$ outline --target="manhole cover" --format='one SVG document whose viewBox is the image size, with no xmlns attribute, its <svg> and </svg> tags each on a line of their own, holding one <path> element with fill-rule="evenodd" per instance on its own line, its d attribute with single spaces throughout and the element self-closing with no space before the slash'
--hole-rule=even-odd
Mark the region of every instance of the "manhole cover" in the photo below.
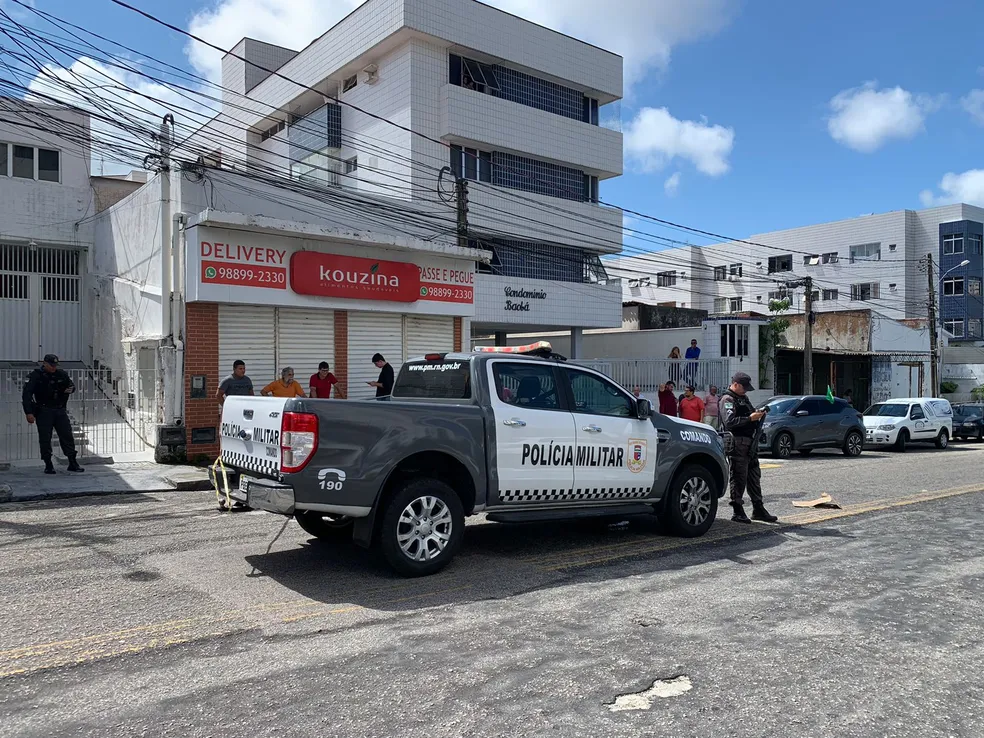
<svg viewBox="0 0 984 738">
<path fill-rule="evenodd" d="M 648 710 L 656 700 L 679 696 L 691 690 L 693 685 L 690 678 L 684 674 L 668 679 L 656 680 L 650 688 L 641 692 L 624 694 L 617 696 L 614 702 L 607 705 L 610 711 Z"/>
</svg>

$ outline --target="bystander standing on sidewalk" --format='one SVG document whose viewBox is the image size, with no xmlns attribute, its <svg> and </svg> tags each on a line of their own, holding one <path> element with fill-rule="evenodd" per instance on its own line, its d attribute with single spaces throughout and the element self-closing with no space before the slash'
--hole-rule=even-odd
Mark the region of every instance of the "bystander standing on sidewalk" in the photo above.
<svg viewBox="0 0 984 738">
<path fill-rule="evenodd" d="M 372 358 L 372 363 L 381 370 L 377 381 L 371 382 L 367 382 L 368 385 L 376 388 L 376 397 L 379 398 L 389 397 L 392 392 L 395 379 L 393 367 L 385 360 L 382 354 L 376 353 Z"/>
<path fill-rule="evenodd" d="M 226 396 L 254 396 L 254 388 L 251 380 L 246 374 L 246 364 L 241 360 L 235 360 L 233 366 L 233 372 L 221 382 L 216 392 L 216 397 L 220 406 L 224 404 Z"/>
<path fill-rule="evenodd" d="M 57 435 L 60 446 L 68 461 L 68 471 L 79 472 L 85 471 L 77 462 L 77 454 L 72 426 L 67 410 L 68 397 L 75 392 L 76 388 L 69 375 L 58 367 L 59 361 L 55 354 L 46 354 L 42 366 L 31 373 L 22 393 L 22 403 L 27 423 L 38 427 L 40 454 L 45 466 L 44 473 L 54 474 L 51 439 L 53 430 Z"/>
<path fill-rule="evenodd" d="M 330 372 L 330 366 L 326 361 L 319 364 L 318 372 L 310 377 L 309 383 L 310 397 L 314 398 L 325 399 L 331 398 L 333 388 L 336 399 L 345 399 L 338 385 L 338 381 L 334 374 Z"/>
<path fill-rule="evenodd" d="M 688 385 L 685 389 L 685 393 L 679 404 L 679 416 L 684 419 L 690 420 L 696 422 L 702 422 L 705 408 L 704 403 L 695 393 L 695 389 L 692 385 Z"/>
<path fill-rule="evenodd" d="M 695 339 L 691 339 L 690 346 L 686 349 L 685 358 L 693 361 L 686 366 L 686 373 L 688 382 L 696 386 L 698 382 L 698 365 L 697 360 L 699 360 L 701 350 L 698 346 L 698 341 Z"/>
<path fill-rule="evenodd" d="M 301 385 L 294 378 L 294 371 L 292 367 L 285 367 L 281 372 L 281 379 L 272 381 L 260 391 L 262 396 L 272 396 L 282 398 L 307 397 Z"/>
<path fill-rule="evenodd" d="M 708 394 L 704 398 L 704 417 L 703 422 L 716 429 L 719 427 L 719 404 L 720 398 L 718 394 L 718 389 L 716 385 L 710 385 Z"/>
<path fill-rule="evenodd" d="M 664 415 L 677 416 L 677 399 L 674 392 L 675 388 L 675 383 L 671 380 L 665 383 L 660 385 L 658 391 L 658 402 L 659 412 Z"/>
</svg>

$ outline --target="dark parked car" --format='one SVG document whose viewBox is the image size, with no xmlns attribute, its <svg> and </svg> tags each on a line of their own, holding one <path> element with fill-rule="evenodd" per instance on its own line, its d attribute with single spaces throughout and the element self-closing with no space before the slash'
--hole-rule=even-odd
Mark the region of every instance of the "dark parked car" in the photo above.
<svg viewBox="0 0 984 738">
<path fill-rule="evenodd" d="M 768 400 L 769 412 L 763 424 L 759 440 L 760 450 L 769 450 L 777 458 L 788 458 L 794 450 L 805 456 L 818 448 L 840 448 L 845 455 L 855 457 L 862 453 L 865 436 L 863 416 L 843 399 L 835 398 L 832 402 L 822 395 L 778 397 Z"/>
<path fill-rule="evenodd" d="M 963 403 L 952 406 L 953 412 L 953 436 L 959 438 L 968 439 L 972 438 L 979 442 L 984 440 L 984 404 Z"/>
</svg>

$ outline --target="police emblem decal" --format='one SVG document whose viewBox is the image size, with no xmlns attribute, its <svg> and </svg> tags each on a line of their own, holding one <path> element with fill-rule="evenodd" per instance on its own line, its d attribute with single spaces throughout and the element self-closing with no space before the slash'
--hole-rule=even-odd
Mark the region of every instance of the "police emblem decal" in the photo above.
<svg viewBox="0 0 984 738">
<path fill-rule="evenodd" d="M 627 468 L 633 473 L 640 473 L 645 469 L 647 462 L 647 441 L 644 439 L 628 439 Z"/>
</svg>

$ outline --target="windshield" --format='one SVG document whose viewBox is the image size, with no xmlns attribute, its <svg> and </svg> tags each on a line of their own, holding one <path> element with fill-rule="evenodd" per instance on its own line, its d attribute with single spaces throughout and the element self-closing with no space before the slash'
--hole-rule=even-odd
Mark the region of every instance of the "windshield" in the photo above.
<svg viewBox="0 0 984 738">
<path fill-rule="evenodd" d="M 461 360 L 431 361 L 419 360 L 405 363 L 397 378 L 392 395 L 395 398 L 436 399 L 471 399 L 469 362 Z"/>
<path fill-rule="evenodd" d="M 896 417 L 906 417 L 909 408 L 907 404 L 893 403 L 880 403 L 870 407 L 865 411 L 864 415 L 869 416 Z"/>
<path fill-rule="evenodd" d="M 799 398 L 783 398 L 770 401 L 768 404 L 770 411 L 770 416 L 785 415 L 789 414 L 800 402 Z"/>
<path fill-rule="evenodd" d="M 953 408 L 953 413 L 959 415 L 962 417 L 967 417 L 980 416 L 984 415 L 984 407 L 977 405 L 958 405 Z"/>
</svg>

